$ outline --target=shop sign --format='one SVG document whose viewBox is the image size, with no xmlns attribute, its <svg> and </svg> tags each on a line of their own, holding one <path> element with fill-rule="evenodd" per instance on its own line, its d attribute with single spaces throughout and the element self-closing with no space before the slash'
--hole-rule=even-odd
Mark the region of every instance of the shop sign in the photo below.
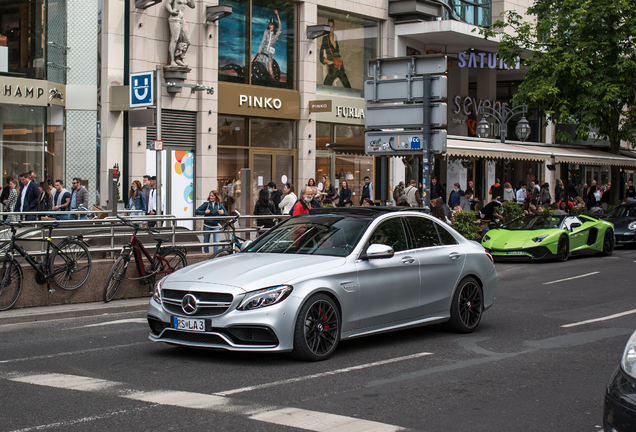
<svg viewBox="0 0 636 432">
<path fill-rule="evenodd" d="M 341 96 L 331 96 L 331 100 L 328 101 L 333 109 L 317 112 L 316 121 L 323 122 L 356 125 L 364 126 L 366 111 L 366 104 L 364 98 L 360 98 Z M 316 101 L 320 103 L 325 101 Z"/>
<path fill-rule="evenodd" d="M 282 89 L 271 89 L 266 87 L 250 86 L 227 83 L 219 83 L 219 113 L 227 114 L 293 119 L 299 119 L 300 115 L 300 97 L 297 91 Z"/>
<path fill-rule="evenodd" d="M 495 111 L 500 111 L 502 106 L 506 106 L 509 104 L 496 101 L 492 102 L 487 99 L 481 99 L 477 100 L 476 98 L 468 97 L 463 98 L 457 94 L 453 100 L 453 106 L 455 107 L 452 112 L 455 114 L 463 114 L 467 116 L 478 113 L 481 106 L 492 107 Z"/>
<path fill-rule="evenodd" d="M 0 77 L 0 103 L 9 104 L 15 104 L 33 106 L 46 106 L 50 104 L 65 106 L 65 95 L 66 89 L 65 85 L 41 80 L 26 79 L 18 78 Z"/>
<path fill-rule="evenodd" d="M 343 117 L 359 119 L 364 119 L 364 109 L 359 109 L 354 107 L 350 107 L 336 106 L 336 117 Z"/>
<path fill-rule="evenodd" d="M 493 69 L 520 69 L 520 61 L 518 57 L 514 65 L 508 65 L 494 53 L 480 53 L 472 52 L 468 55 L 465 51 L 458 54 L 458 61 L 457 66 L 460 68 L 478 68 L 482 69 L 486 68 Z"/>
<path fill-rule="evenodd" d="M 310 113 L 315 112 L 331 112 L 332 110 L 332 101 L 330 100 L 319 100 L 315 101 L 310 101 L 309 104 L 309 111 Z"/>
</svg>

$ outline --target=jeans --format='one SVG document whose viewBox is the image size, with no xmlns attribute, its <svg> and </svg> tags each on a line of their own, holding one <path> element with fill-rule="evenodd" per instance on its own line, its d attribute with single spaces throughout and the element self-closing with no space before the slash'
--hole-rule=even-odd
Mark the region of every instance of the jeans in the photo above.
<svg viewBox="0 0 636 432">
<path fill-rule="evenodd" d="M 58 214 L 56 215 L 55 216 L 56 220 L 69 220 L 69 216 L 72 216 L 68 214 Z"/>
<path fill-rule="evenodd" d="M 212 231 L 216 232 L 212 234 L 213 240 L 214 243 L 218 243 L 220 238 L 220 233 L 219 235 L 218 230 L 219 232 L 221 227 L 218 225 L 214 227 L 210 226 L 204 224 L 203 229 L 203 231 Z M 203 235 L 204 239 L 204 243 L 208 243 L 210 240 L 210 234 L 208 233 L 209 234 L 204 233 Z M 208 246 L 204 246 L 203 251 L 205 253 L 209 253 L 209 248 Z M 219 248 L 219 246 L 214 246 L 213 248 L 213 252 L 216 252 Z"/>
<path fill-rule="evenodd" d="M 78 215 L 74 214 L 72 215 L 70 215 L 70 219 L 73 220 L 88 220 L 88 218 L 86 214 Z M 79 216 L 79 219 L 78 217 Z"/>
<path fill-rule="evenodd" d="M 24 217 L 24 221 L 36 221 L 36 215 L 26 215 L 22 217 Z"/>
</svg>

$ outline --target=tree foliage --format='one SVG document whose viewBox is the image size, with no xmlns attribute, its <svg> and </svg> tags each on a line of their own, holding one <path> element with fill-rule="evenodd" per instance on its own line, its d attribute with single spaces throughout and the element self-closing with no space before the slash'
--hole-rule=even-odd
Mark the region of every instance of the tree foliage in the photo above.
<svg viewBox="0 0 636 432">
<path fill-rule="evenodd" d="M 528 70 L 512 104 L 526 103 L 539 108 L 549 122 L 558 123 L 577 123 L 576 136 L 580 139 L 587 139 L 590 128 L 598 128 L 596 140 L 607 140 L 611 143 L 610 153 L 619 154 L 621 140 L 633 143 L 636 130 L 636 115 L 634 111 L 636 99 L 636 2 L 632 0 L 535 0 L 534 5 L 527 10 L 527 16 L 523 17 L 513 10 L 502 13 L 503 18 L 487 29 L 479 29 L 486 38 L 500 37 L 499 54 L 509 64 L 514 64 L 514 59 L 520 58 Z M 618 202 L 618 188 L 611 189 L 610 202 Z M 619 179 L 619 167 L 612 167 L 612 179 Z M 558 138 L 571 142 L 573 137 L 563 132 Z"/>
<path fill-rule="evenodd" d="M 477 240 L 480 235 L 479 227 L 476 223 L 475 212 L 460 211 L 453 214 L 453 218 L 454 216 L 453 228 L 457 231 L 468 240 Z"/>
</svg>

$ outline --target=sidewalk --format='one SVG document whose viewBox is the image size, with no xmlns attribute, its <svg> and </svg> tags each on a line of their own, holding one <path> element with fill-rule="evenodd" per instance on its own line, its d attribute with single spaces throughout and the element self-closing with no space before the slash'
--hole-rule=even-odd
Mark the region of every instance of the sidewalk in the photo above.
<svg viewBox="0 0 636 432">
<path fill-rule="evenodd" d="M 66 318 L 70 318 L 127 312 L 147 311 L 150 297 L 127 300 L 115 300 L 108 303 L 101 302 L 97 302 L 36 307 L 15 309 L 11 309 L 0 312 L 0 325 L 45 321 Z"/>
</svg>

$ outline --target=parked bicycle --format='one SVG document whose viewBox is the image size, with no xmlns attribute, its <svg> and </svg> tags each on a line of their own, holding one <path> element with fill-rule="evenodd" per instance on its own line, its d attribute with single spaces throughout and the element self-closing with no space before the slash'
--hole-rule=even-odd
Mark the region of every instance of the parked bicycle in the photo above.
<svg viewBox="0 0 636 432">
<path fill-rule="evenodd" d="M 183 248 L 173 247 L 161 248 L 162 242 L 167 242 L 171 239 L 164 237 L 154 237 L 156 244 L 155 255 L 151 256 L 137 236 L 139 230 L 145 230 L 150 234 L 159 234 L 159 231 L 148 228 L 144 228 L 139 224 L 135 224 L 117 215 L 122 223 L 132 228 L 132 236 L 128 244 L 124 245 L 109 274 L 103 290 L 103 302 L 110 302 L 116 294 L 126 273 L 129 262 L 133 255 L 140 277 L 136 279 L 142 284 L 149 284 L 152 292 L 157 276 L 161 277 L 187 266 L 186 253 Z M 144 259 L 148 264 L 147 268 L 144 264 Z"/>
<path fill-rule="evenodd" d="M 59 243 L 54 244 L 51 238 L 53 229 L 59 226 L 59 222 L 42 225 L 42 229 L 49 229 L 48 238 L 17 238 L 18 242 L 45 242 L 47 246 L 45 255 L 36 260 L 21 246 L 16 243 L 16 230 L 23 227 L 22 222 L 0 222 L 1 226 L 8 226 L 11 232 L 10 239 L 4 244 L 5 252 L 0 258 L 0 310 L 6 310 L 13 306 L 20 295 L 23 283 L 23 273 L 20 264 L 25 261 L 36 271 L 35 279 L 38 284 L 47 284 L 50 292 L 55 292 L 50 286 L 51 281 L 60 288 L 66 290 L 75 290 L 84 284 L 88 278 L 91 270 L 91 259 L 87 244 L 83 240 L 81 235 L 63 238 Z M 22 259 L 18 262 L 16 255 L 22 256 Z"/>
<path fill-rule="evenodd" d="M 236 216 L 226 222 L 222 229 L 226 237 L 230 241 L 229 245 L 219 249 L 211 255 L 210 259 L 215 259 L 215 258 L 229 255 L 240 252 L 246 240 L 237 236 L 236 233 L 236 229 L 235 225 L 241 215 L 236 209 L 234 212 Z M 260 229 L 264 228 L 260 226 L 256 226 L 257 236 L 260 235 Z"/>
</svg>

